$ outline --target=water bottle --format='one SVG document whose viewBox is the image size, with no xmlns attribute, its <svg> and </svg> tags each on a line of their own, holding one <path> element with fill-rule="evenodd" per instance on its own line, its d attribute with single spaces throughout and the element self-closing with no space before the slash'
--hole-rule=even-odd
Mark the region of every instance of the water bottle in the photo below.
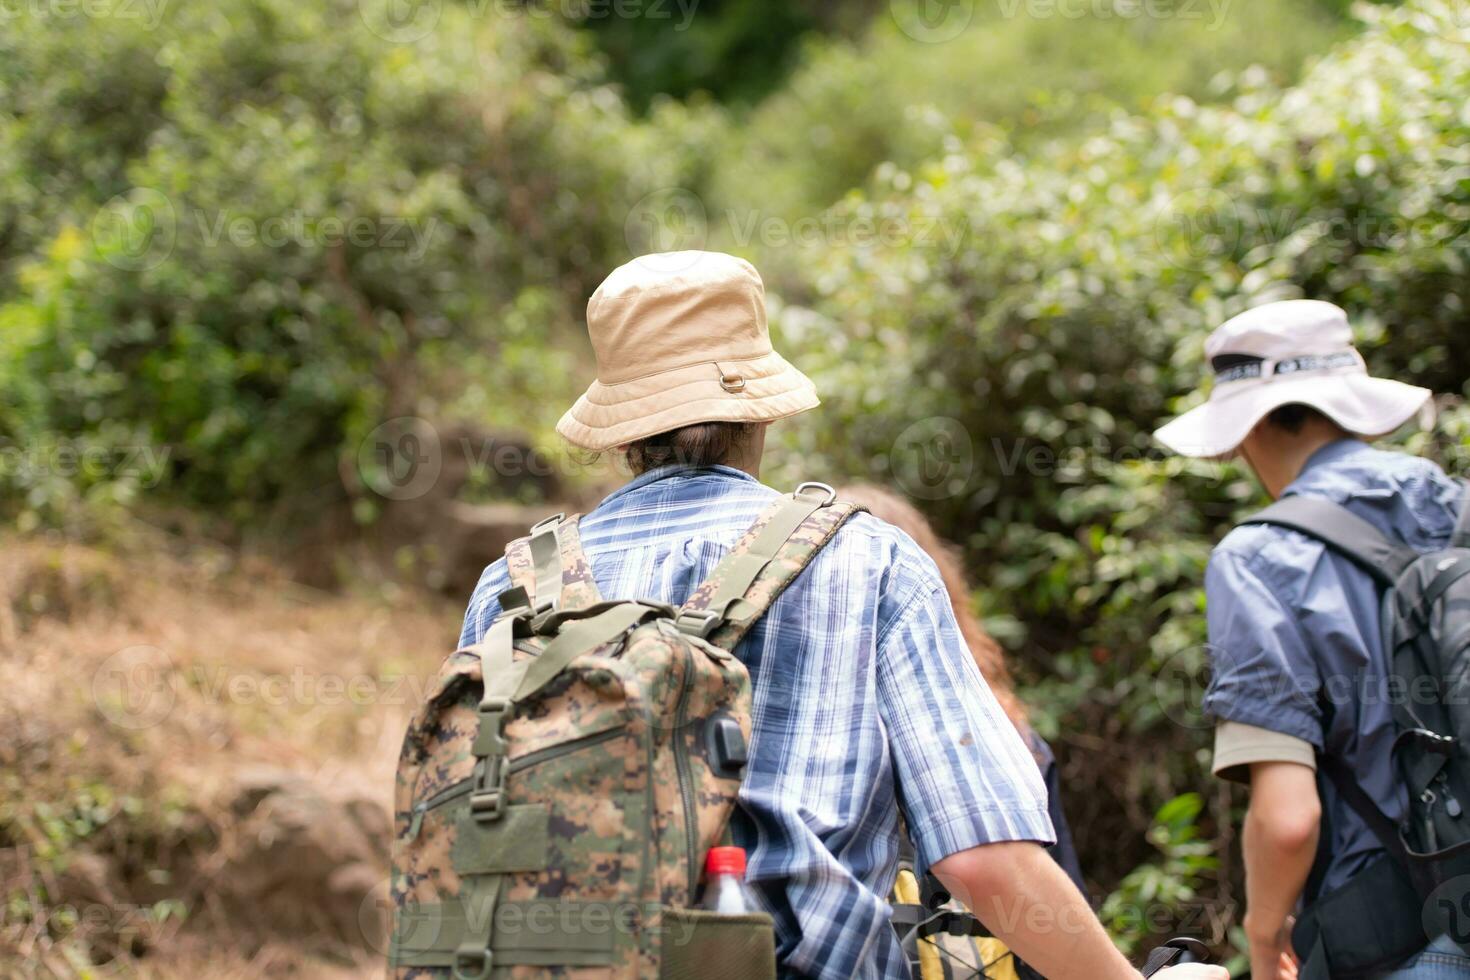
<svg viewBox="0 0 1470 980">
<path fill-rule="evenodd" d="M 708 851 L 705 867 L 706 882 L 701 903 L 702 908 L 723 915 L 741 915 L 759 911 L 760 907 L 745 881 L 746 863 L 746 853 L 742 847 L 714 847 Z"/>
</svg>

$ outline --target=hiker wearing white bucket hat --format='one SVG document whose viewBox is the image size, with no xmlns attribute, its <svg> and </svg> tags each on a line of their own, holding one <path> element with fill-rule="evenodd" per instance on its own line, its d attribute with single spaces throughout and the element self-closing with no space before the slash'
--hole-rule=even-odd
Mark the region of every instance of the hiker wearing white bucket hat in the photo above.
<svg viewBox="0 0 1470 980">
<path fill-rule="evenodd" d="M 1216 379 L 1207 401 L 1156 432 L 1159 442 L 1185 456 L 1243 459 L 1278 505 L 1235 528 L 1214 551 L 1205 576 L 1211 678 L 1203 708 L 1216 721 L 1215 774 L 1252 786 L 1243 839 L 1247 886 L 1246 928 L 1254 977 L 1299 976 L 1304 980 L 1351 975 L 1371 980 L 1470 977 L 1470 953 L 1427 926 L 1427 906 L 1398 859 L 1404 848 L 1385 828 L 1404 825 L 1410 813 L 1409 792 L 1394 749 L 1403 698 L 1392 695 L 1394 683 L 1417 684 L 1428 676 L 1403 676 L 1407 662 L 1388 649 L 1384 622 L 1386 569 L 1470 540 L 1465 488 L 1429 461 L 1367 445 L 1432 409 L 1430 390 L 1368 375 L 1344 311 L 1327 302 L 1300 300 L 1262 305 L 1228 321 L 1205 344 Z"/>
<path fill-rule="evenodd" d="M 1205 351 L 1216 374 L 1208 401 L 1158 430 L 1155 437 L 1173 452 L 1192 457 L 1214 458 L 1232 455 L 1261 421 L 1282 406 L 1297 404 L 1313 407 L 1349 434 L 1372 438 L 1389 434 L 1405 424 L 1429 404 L 1430 390 L 1370 376 L 1363 358 L 1352 344 L 1352 331 L 1345 312 L 1334 304 L 1313 300 L 1289 300 L 1262 305 L 1230 319 L 1207 339 Z"/>
</svg>

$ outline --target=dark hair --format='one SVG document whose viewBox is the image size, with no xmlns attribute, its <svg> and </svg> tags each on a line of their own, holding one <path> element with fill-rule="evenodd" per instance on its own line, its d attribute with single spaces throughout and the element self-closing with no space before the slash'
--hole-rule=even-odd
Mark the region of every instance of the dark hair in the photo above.
<svg viewBox="0 0 1470 980">
<path fill-rule="evenodd" d="M 1319 420 L 1335 424 L 1323 413 L 1317 409 L 1306 404 L 1294 403 L 1276 408 L 1268 416 L 1269 423 L 1294 435 L 1299 433 L 1310 421 Z"/>
<path fill-rule="evenodd" d="M 758 427 L 755 423 L 717 421 L 694 424 L 646 438 L 630 444 L 626 451 L 626 460 L 635 476 L 659 467 L 672 464 L 696 466 L 712 466 L 729 462 L 754 434 Z"/>
</svg>

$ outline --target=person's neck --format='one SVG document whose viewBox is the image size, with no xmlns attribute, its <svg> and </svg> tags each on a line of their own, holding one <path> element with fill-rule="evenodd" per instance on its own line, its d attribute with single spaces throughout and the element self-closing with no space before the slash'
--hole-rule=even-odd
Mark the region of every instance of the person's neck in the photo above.
<svg viewBox="0 0 1470 980">
<path fill-rule="evenodd" d="M 725 465 L 742 471 L 759 481 L 762 460 L 764 454 L 766 427 L 761 425 L 751 437 L 743 442 L 733 454 L 725 461 Z"/>
<path fill-rule="evenodd" d="M 726 461 L 724 465 L 744 472 L 759 481 L 762 462 L 761 456 L 757 455 L 751 458 L 730 459 Z"/>
<path fill-rule="evenodd" d="M 1352 436 L 1333 424 L 1312 424 L 1295 434 L 1281 433 L 1281 438 L 1257 439 L 1248 448 L 1247 459 L 1272 499 L 1280 499 L 1287 489 L 1301 476 L 1312 457 L 1327 446 Z"/>
</svg>

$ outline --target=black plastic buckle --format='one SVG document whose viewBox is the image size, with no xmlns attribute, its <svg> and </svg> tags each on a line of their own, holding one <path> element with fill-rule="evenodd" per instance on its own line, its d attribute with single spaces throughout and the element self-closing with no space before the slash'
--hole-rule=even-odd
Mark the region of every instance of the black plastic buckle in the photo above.
<svg viewBox="0 0 1470 980">
<path fill-rule="evenodd" d="M 975 938 L 988 937 L 990 933 L 979 919 L 970 913 L 942 910 L 931 915 L 918 926 L 918 934 L 922 939 L 940 935 L 946 935 L 957 938 Z"/>
</svg>

